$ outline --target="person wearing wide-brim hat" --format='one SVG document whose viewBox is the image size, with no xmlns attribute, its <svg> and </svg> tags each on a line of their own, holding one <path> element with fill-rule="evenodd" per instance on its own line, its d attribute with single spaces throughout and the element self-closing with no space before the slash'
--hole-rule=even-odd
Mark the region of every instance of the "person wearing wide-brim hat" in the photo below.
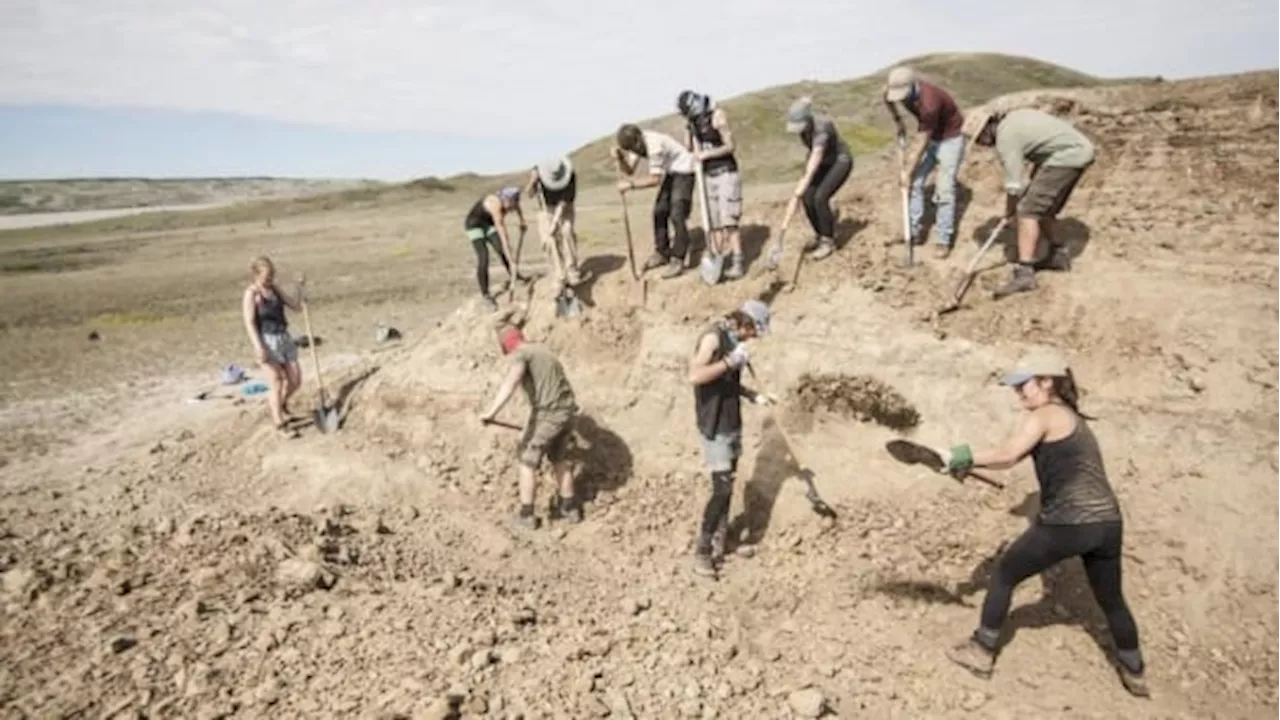
<svg viewBox="0 0 1280 720">
<path fill-rule="evenodd" d="M 1123 521 L 1119 503 L 1109 483 L 1098 441 L 1078 407 L 1079 389 L 1065 359 L 1053 350 L 1043 348 L 1030 351 L 1000 382 L 1014 391 L 1024 411 L 1014 432 L 998 448 L 976 449 L 962 443 L 942 452 L 942 471 L 959 477 L 974 468 L 1006 469 L 1031 456 L 1039 488 L 1039 510 L 1030 527 L 999 556 L 975 632 L 945 653 L 954 662 L 984 679 L 992 674 L 1002 630 L 1015 588 L 1027 579 L 1073 557 L 1081 558 L 1094 597 L 1104 613 L 1115 644 L 1120 678 L 1127 691 L 1140 697 L 1148 694 L 1137 626 L 1125 599 L 1121 583 Z"/>
<path fill-rule="evenodd" d="M 570 157 L 563 157 L 542 161 L 531 170 L 526 189 L 529 195 L 537 194 L 542 200 L 537 219 L 542 248 L 549 255 L 561 286 L 576 286 L 584 279 L 580 273 L 575 224 L 576 176 Z"/>
</svg>

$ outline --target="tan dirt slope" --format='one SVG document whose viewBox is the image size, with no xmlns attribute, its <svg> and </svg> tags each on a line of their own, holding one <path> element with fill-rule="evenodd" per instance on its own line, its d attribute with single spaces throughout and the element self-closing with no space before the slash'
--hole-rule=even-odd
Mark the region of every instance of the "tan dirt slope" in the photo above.
<svg viewBox="0 0 1280 720">
<path fill-rule="evenodd" d="M 642 307 L 616 243 L 589 262 L 600 274 L 582 320 L 555 321 L 545 282 L 535 285 L 527 331 L 563 357 L 587 418 L 575 440 L 587 521 L 524 534 L 506 526 L 513 504 L 512 431 L 482 428 L 474 419 L 502 377 L 494 335 L 479 307 L 470 301 L 402 346 L 325 366 L 345 397 L 343 431 L 282 442 L 245 408 L 198 416 L 189 410 L 130 415 L 130 433 L 85 439 L 62 454 L 0 467 L 0 553 L 4 598 L 0 627 L 0 705 L 12 716 L 550 718 L 964 717 L 1274 717 L 1277 712 L 1277 73 L 1044 94 L 1043 100 L 1099 142 L 1099 156 L 1062 219 L 1078 252 L 1072 273 L 1041 274 L 1039 291 L 993 303 L 988 294 L 1008 267 L 983 273 L 956 314 L 933 317 L 1002 201 L 991 151 L 973 148 L 964 166 L 963 244 L 952 259 L 902 269 L 898 198 L 888 158 L 858 158 L 859 170 L 839 196 L 845 242 L 830 260 L 803 266 L 797 291 L 780 293 L 772 275 L 758 270 L 740 283 L 708 289 L 692 274 L 671 283 L 652 279 Z M 1035 478 L 1026 463 L 999 476 L 1005 489 L 954 481 L 893 462 L 883 443 L 904 433 L 924 443 L 999 442 L 1015 419 L 1014 400 L 993 379 L 1029 342 L 1056 345 L 1070 355 L 1126 517 L 1125 588 L 1140 627 L 1154 696 L 1145 702 L 1127 696 L 1108 663 L 1109 636 L 1075 561 L 1019 587 L 1008 625 L 1014 636 L 987 682 L 949 665 L 941 650 L 973 629 L 993 557 L 1035 511 Z M 699 325 L 750 296 L 772 302 L 774 331 L 754 349 L 757 384 L 785 398 L 778 413 L 748 407 L 746 451 L 735 500 L 732 549 L 718 583 L 693 578 L 687 561 L 708 482 L 702 473 L 684 367 Z M 748 188 L 747 236 L 754 256 L 786 188 Z M 842 411 L 879 400 L 918 423 L 901 431 Z M 815 516 L 804 497 L 803 467 L 839 517 Z M 644 201 L 632 203 L 639 261 L 649 241 Z M 587 232 L 621 234 L 615 209 Z M 786 271 L 805 235 L 793 226 Z M 522 400 L 502 416 L 521 423 Z"/>
</svg>

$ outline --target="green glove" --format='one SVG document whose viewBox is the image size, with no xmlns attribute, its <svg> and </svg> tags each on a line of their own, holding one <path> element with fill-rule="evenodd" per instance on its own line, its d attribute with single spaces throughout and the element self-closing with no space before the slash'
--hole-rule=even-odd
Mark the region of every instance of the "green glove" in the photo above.
<svg viewBox="0 0 1280 720">
<path fill-rule="evenodd" d="M 967 444 L 959 444 L 951 447 L 946 458 L 946 471 L 955 476 L 961 476 L 967 473 L 973 466 L 973 455 L 971 447 Z"/>
</svg>

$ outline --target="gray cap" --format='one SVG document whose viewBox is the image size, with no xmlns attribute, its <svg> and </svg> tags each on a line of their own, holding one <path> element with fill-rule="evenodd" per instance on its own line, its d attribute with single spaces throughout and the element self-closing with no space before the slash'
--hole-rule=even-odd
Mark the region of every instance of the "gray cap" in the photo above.
<svg viewBox="0 0 1280 720">
<path fill-rule="evenodd" d="M 787 132 L 796 133 L 801 132 L 813 118 L 812 101 L 810 97 L 806 96 L 798 99 L 791 104 L 786 116 L 786 128 Z"/>
<path fill-rule="evenodd" d="M 767 334 L 770 323 L 770 311 L 767 305 L 761 301 L 753 299 L 747 301 L 741 306 L 740 310 L 751 318 L 756 327 L 756 330 L 759 335 L 763 335 Z"/>
</svg>

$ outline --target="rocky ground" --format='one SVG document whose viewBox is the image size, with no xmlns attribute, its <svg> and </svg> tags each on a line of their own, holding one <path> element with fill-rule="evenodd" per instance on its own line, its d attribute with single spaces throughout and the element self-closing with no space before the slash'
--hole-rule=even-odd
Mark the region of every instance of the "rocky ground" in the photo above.
<svg viewBox="0 0 1280 720">
<path fill-rule="evenodd" d="M 546 283 L 535 283 L 526 331 L 563 357 L 584 409 L 573 452 L 587 519 L 576 526 L 550 516 L 547 484 L 538 505 L 547 523 L 535 533 L 513 528 L 515 434 L 475 420 L 503 374 L 492 329 L 477 303 L 425 312 L 432 290 L 388 291 L 423 267 L 453 296 L 470 289 L 466 257 L 403 245 L 420 208 L 227 233 L 226 242 L 278 251 L 334 289 L 321 310 L 326 385 L 342 399 L 343 429 L 284 441 L 269 430 L 259 400 L 236 396 L 185 405 L 199 375 L 188 351 L 207 366 L 244 351 L 234 315 L 218 315 L 198 337 L 166 322 L 104 329 L 100 350 L 71 352 L 86 327 L 69 321 L 37 329 L 33 309 L 56 303 L 32 282 L 7 285 L 6 358 L 17 359 L 0 426 L 39 440 L 43 454 L 7 440 L 0 475 L 0 705 L 6 717 L 733 718 L 892 717 L 1274 717 L 1277 712 L 1277 169 L 1276 78 L 1275 74 L 1058 93 L 1042 98 L 1099 142 L 1099 159 L 1063 215 L 1077 255 L 1072 272 L 1042 274 L 1038 292 L 993 303 L 988 293 L 1008 268 L 984 271 L 956 313 L 936 315 L 1001 203 L 995 162 L 976 147 L 966 161 L 962 245 L 950 259 L 903 268 L 896 192 L 885 158 L 866 158 L 840 196 L 845 242 L 829 261 L 804 265 L 793 292 L 759 269 L 740 282 L 708 289 L 694 277 L 649 283 L 644 299 L 627 272 L 617 207 L 604 192 L 584 199 L 582 226 L 596 279 L 581 320 L 555 320 Z M 1060 346 L 1071 359 L 1126 517 L 1125 588 L 1142 634 L 1153 698 L 1128 697 L 1112 670 L 1106 627 L 1075 561 L 1018 588 L 995 677 L 982 682 L 948 663 L 941 650 L 972 630 L 994 558 L 1036 512 L 1035 479 L 1027 464 L 997 475 L 1004 487 L 955 480 L 894 461 L 884 443 L 903 436 L 931 445 L 999 442 L 1016 417 L 1011 396 L 993 380 L 1030 342 Z M 684 366 L 699 325 L 750 296 L 771 301 L 774 332 L 754 350 L 755 385 L 783 398 L 778 410 L 751 408 L 727 554 L 718 581 L 689 573 L 689 552 L 708 485 L 701 469 Z M 60 296 L 67 305 L 117 301 L 168 266 L 145 254 L 92 270 Z M 786 189 L 748 188 L 747 240 L 754 260 Z M 207 261 L 227 298 L 237 296 L 240 256 Z M 370 337 L 373 318 L 394 321 L 406 339 L 379 345 Z M 643 200 L 631 202 L 639 261 L 648 243 Z M 194 305 L 215 282 L 193 273 L 180 281 Z M 814 514 L 802 478 L 808 477 L 837 517 Z M 189 251 L 196 239 L 155 239 L 150 253 Z M 309 378 L 297 408 L 309 412 L 315 387 Z M 88 389 L 106 376 L 122 384 L 110 391 Z M 523 422 L 520 400 L 502 418 Z M 457 218 L 443 214 L 440 245 Z"/>
</svg>

